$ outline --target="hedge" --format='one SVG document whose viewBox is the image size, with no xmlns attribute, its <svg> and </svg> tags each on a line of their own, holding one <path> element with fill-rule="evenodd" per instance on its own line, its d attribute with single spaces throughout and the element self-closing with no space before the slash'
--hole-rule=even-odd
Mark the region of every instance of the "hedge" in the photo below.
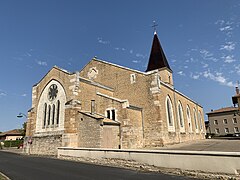
<svg viewBox="0 0 240 180">
<path fill-rule="evenodd" d="M 22 141 L 24 140 L 6 140 L 8 141 L 4 141 L 4 147 L 17 147 L 24 142 Z"/>
</svg>

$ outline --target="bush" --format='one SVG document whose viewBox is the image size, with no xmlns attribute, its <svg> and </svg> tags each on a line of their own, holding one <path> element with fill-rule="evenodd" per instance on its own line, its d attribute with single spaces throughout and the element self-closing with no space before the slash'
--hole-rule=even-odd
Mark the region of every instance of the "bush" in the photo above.
<svg viewBox="0 0 240 180">
<path fill-rule="evenodd" d="M 8 141 L 4 141 L 4 147 L 17 147 L 24 142 L 22 141 L 24 140 L 6 140 Z"/>
</svg>

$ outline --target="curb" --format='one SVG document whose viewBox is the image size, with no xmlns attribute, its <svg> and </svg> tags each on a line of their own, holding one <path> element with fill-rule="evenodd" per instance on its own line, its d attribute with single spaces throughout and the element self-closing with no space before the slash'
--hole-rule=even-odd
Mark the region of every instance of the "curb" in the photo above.
<svg viewBox="0 0 240 180">
<path fill-rule="evenodd" d="M 0 175 L 4 177 L 5 179 L 6 180 L 12 180 L 4 174 L 0 172 Z"/>
</svg>

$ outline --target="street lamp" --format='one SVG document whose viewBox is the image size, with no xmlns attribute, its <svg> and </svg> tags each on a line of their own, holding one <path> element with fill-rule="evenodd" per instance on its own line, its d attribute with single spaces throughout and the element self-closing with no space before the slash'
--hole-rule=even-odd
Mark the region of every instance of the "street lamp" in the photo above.
<svg viewBox="0 0 240 180">
<path fill-rule="evenodd" d="M 26 116 L 25 114 L 20 112 L 17 116 L 18 118 L 22 118 L 23 116 L 27 118 L 27 114 Z"/>
<path fill-rule="evenodd" d="M 28 154 L 30 154 L 30 149 L 29 144 L 31 140 L 31 137 L 26 136 L 25 137 L 26 133 L 27 119 L 25 123 L 24 121 L 23 128 L 25 138 L 24 139 L 24 143 L 23 147 L 25 150 L 24 151 Z M 26 117 L 24 118 L 28 119 L 27 115 L 23 113 L 20 112 L 17 116 L 17 118 L 21 118 Z"/>
</svg>

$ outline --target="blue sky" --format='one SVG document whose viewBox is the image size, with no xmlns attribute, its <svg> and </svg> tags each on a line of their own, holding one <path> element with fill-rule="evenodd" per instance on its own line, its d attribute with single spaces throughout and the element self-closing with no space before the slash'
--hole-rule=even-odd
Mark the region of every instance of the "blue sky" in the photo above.
<svg viewBox="0 0 240 180">
<path fill-rule="evenodd" d="M 231 97 L 235 92 L 236 81 L 240 79 L 240 2 L 236 0 L 189 0 L 175 1 L 171 0 L 113 1 L 104 1 L 54 0 L 49 1 L 45 0 L 37 1 L 28 0 L 16 1 L 0 1 L 0 125 L 0 132 L 20 127 L 24 120 L 16 117 L 19 112 L 26 113 L 31 107 L 31 88 L 36 83 L 55 65 L 72 72 L 79 71 L 94 56 L 104 60 L 142 71 L 145 71 L 149 56 L 153 35 L 152 23 L 154 19 L 158 23 L 157 32 L 166 56 L 174 73 L 174 81 L 176 89 L 198 102 L 204 107 L 205 112 L 227 106 L 232 106 Z"/>
</svg>

